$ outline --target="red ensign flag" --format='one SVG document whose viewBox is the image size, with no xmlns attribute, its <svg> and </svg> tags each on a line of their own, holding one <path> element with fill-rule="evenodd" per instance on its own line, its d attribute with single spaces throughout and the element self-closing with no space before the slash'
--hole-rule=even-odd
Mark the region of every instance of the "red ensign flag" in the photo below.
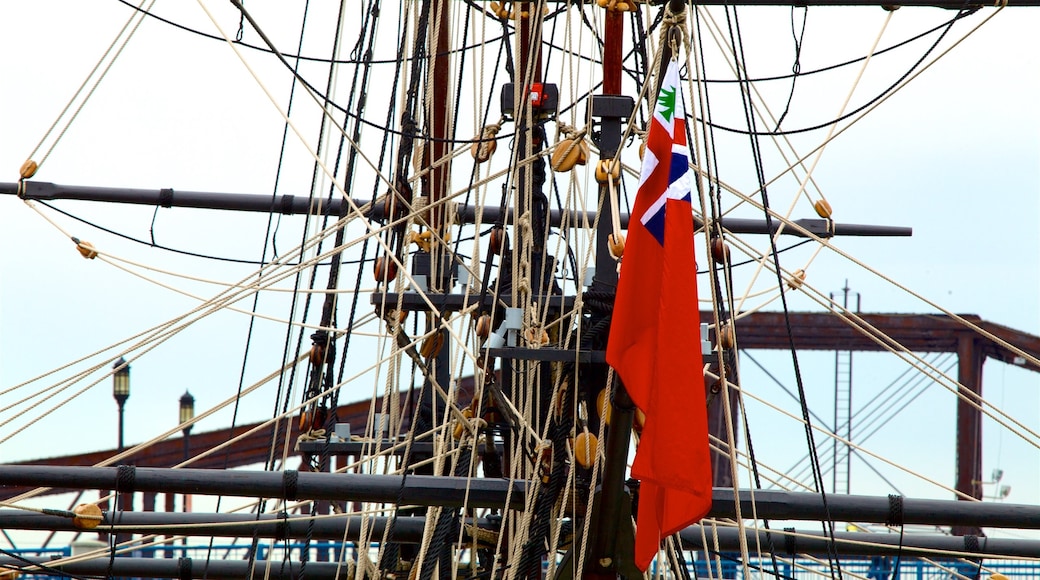
<svg viewBox="0 0 1040 580">
<path fill-rule="evenodd" d="M 634 403 L 647 415 L 631 475 L 641 480 L 635 547 L 635 563 L 644 571 L 657 553 L 660 540 L 703 518 L 711 507 L 712 484 L 708 443 L 706 403 L 699 327 L 691 197 L 691 180 L 685 118 L 676 61 L 671 61 L 663 78 L 648 136 L 638 190 L 630 219 L 607 349 L 607 361 L 615 368 Z"/>
</svg>

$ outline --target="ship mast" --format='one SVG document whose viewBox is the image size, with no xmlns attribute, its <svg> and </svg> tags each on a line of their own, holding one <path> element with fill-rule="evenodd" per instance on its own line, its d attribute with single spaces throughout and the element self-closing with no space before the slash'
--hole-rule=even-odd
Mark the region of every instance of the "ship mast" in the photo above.
<svg viewBox="0 0 1040 580">
<path fill-rule="evenodd" d="M 607 433 L 601 490 L 595 500 L 593 524 L 589 541 L 589 556 L 586 560 L 585 578 L 612 578 L 621 573 L 634 577 L 640 573 L 633 563 L 634 542 L 632 524 L 631 499 L 625 491 L 624 484 L 634 413 L 634 407 L 619 379 L 615 381 L 611 402 L 611 424 Z M 600 166 L 603 179 L 599 184 L 598 207 L 605 208 L 611 203 L 608 196 L 617 194 L 609 181 L 613 178 L 610 168 L 620 149 L 623 123 L 635 108 L 633 98 L 621 94 L 622 46 L 624 30 L 624 12 L 607 7 L 604 22 L 603 71 L 603 94 L 593 96 L 592 114 L 600 119 L 599 140 L 596 144 L 600 151 Z M 610 219 L 600 219 L 597 224 L 596 241 L 596 272 L 589 294 L 592 298 L 602 297 L 612 304 L 618 281 L 616 262 L 608 248 L 613 226 Z M 593 321 L 610 315 L 606 311 L 593 314 Z"/>
<path fill-rule="evenodd" d="M 457 298 L 463 304 L 473 304 L 464 297 L 449 294 L 453 285 L 453 268 L 458 259 L 448 244 L 448 232 L 454 222 L 468 223 L 473 208 L 448 209 L 444 203 L 450 194 L 451 146 L 455 137 L 451 89 L 452 81 L 450 49 L 451 15 L 448 0 L 424 0 L 421 35 L 430 35 L 420 43 L 425 54 L 417 52 L 415 60 L 427 66 L 422 76 L 413 68 L 412 88 L 402 121 L 404 136 L 388 202 L 372 204 L 366 217 L 394 221 L 402 207 L 413 203 L 407 177 L 413 153 L 412 141 L 420 133 L 424 134 L 422 147 L 414 151 L 422 196 L 411 208 L 417 212 L 413 222 L 426 230 L 430 244 L 409 253 L 412 236 L 405 237 L 405 226 L 396 226 L 393 250 L 399 264 L 410 254 L 410 268 L 415 278 L 424 280 L 421 291 L 437 296 L 430 303 L 445 304 Z M 508 90 L 511 101 L 510 110 L 516 125 L 512 167 L 512 184 L 516 210 L 489 208 L 482 210 L 484 219 L 496 220 L 500 226 L 511 222 L 515 249 L 502 249 L 503 261 L 499 268 L 501 296 L 512 308 L 527 311 L 554 294 L 553 301 L 574 304 L 574 298 L 563 297 L 553 280 L 554 259 L 546 253 L 545 240 L 549 226 L 559 224 L 564 210 L 557 213 L 549 210 L 545 192 L 546 166 L 542 152 L 546 147 L 545 124 L 556 111 L 543 104 L 550 96 L 549 86 L 543 79 L 542 54 L 543 1 L 517 3 L 529 9 L 524 17 L 516 16 L 516 70 Z M 620 177 L 614 177 L 622 143 L 623 130 L 636 107 L 633 98 L 622 94 L 623 46 L 625 12 L 610 7 L 605 10 L 603 35 L 602 92 L 590 98 L 590 115 L 596 119 L 597 130 L 593 132 L 600 155 L 603 176 L 597 188 L 598 204 L 603 219 L 597 220 L 595 274 L 585 302 L 585 313 L 591 322 L 609 322 L 612 302 L 618 279 L 616 261 L 608 249 L 617 224 L 625 225 L 626 216 L 619 216 L 614 223 L 603 214 L 618 192 Z M 590 501 L 594 503 L 588 541 L 575 540 L 568 565 L 559 566 L 558 578 L 569 579 L 573 574 L 579 552 L 585 556 L 584 577 L 598 580 L 623 576 L 631 579 L 641 575 L 632 562 L 632 517 L 634 501 L 624 484 L 635 410 L 620 380 L 609 386 L 612 419 L 605 444 L 605 461 L 601 470 L 600 489 Z M 414 504 L 445 506 L 441 518 L 459 518 L 458 506 L 519 510 L 529 507 L 521 501 L 528 488 L 521 484 L 510 483 L 513 503 L 505 504 L 507 485 L 489 476 L 482 487 L 443 468 L 439 481 L 412 474 L 421 471 L 417 469 L 397 479 L 373 479 L 365 484 L 378 489 L 368 500 L 403 505 L 404 491 L 430 494 Z M 77 194 L 130 203 L 143 203 L 166 207 L 183 206 L 228 209 L 246 209 L 238 203 L 248 205 L 248 211 L 280 211 L 285 214 L 317 214 L 320 210 L 313 199 L 265 196 L 226 196 L 163 189 L 156 192 L 94 188 L 78 188 Z M 431 431 L 443 400 L 433 393 L 435 384 L 447 389 L 450 381 L 451 339 L 448 328 L 438 314 L 430 313 L 425 322 L 425 332 L 438 346 L 424 350 L 422 371 L 424 386 L 414 407 L 413 425 L 416 433 Z M 537 359 L 527 358 L 519 353 L 502 359 L 502 376 L 508 387 L 507 395 L 516 399 L 533 398 L 536 410 L 530 418 L 535 430 L 542 433 L 548 414 L 554 376 L 551 358 Z M 258 492 L 268 497 L 296 498 L 301 485 L 321 481 L 330 485 L 313 496 L 322 502 L 331 499 L 355 500 L 360 496 L 353 492 L 343 496 L 347 478 L 321 474 L 292 473 L 291 478 L 281 474 L 268 480 L 247 482 L 251 489 L 260 489 L 262 483 L 269 488 Z M 343 335 L 322 333 L 313 335 L 312 378 L 305 400 L 329 388 L 323 382 L 332 381 L 335 340 Z M 24 179 L 16 184 L 0 184 L 0 194 L 18 195 L 24 199 L 59 199 L 62 187 Z M 378 528 L 400 526 L 391 540 L 402 543 L 423 535 L 420 520 L 402 511 L 381 521 Z M 156 489 L 175 489 L 189 480 L 179 479 L 185 470 L 175 473 L 140 470 L 141 482 L 154 475 Z M 720 219 L 717 223 L 739 233 L 776 231 L 776 227 L 733 218 Z M 803 220 L 807 232 L 824 237 L 850 232 L 828 220 Z M 383 273 L 380 298 L 388 303 L 395 299 L 403 310 L 427 309 L 426 304 L 408 307 L 400 294 L 390 295 L 392 288 L 386 282 L 395 276 Z M 601 351 L 589 353 L 587 349 L 578 353 L 585 368 L 606 373 Z M 321 318 L 321 327 L 335 327 L 336 294 L 328 293 Z M 970 344 L 962 347 L 962 372 L 978 376 L 981 363 L 972 363 L 975 350 Z M 339 199 L 323 205 L 325 213 L 348 216 L 348 205 Z M 315 429 L 330 424 L 313 404 L 306 424 Z M 533 558 L 556 557 L 557 546 L 540 543 L 532 550 Z M 337 253 L 332 259 L 328 290 L 335 290 L 341 256 Z M 531 283 L 524 289 L 512 276 L 513 269 L 506 259 L 517 260 L 520 272 Z M 533 569 L 540 572 L 541 561 L 532 569 L 522 560 L 508 563 L 517 567 L 517 578 Z M 685 0 L 669 0 L 666 10 L 674 14 L 687 10 Z M 464 499 L 445 503 L 449 492 L 464 488 L 468 491 Z M 490 297 L 485 294 L 479 298 L 480 307 L 494 308 L 499 296 Z M 909 231 L 878 228 L 872 235 L 908 235 Z M 53 474 L 30 472 L 27 480 L 36 485 Z M 660 59 L 663 67 L 671 57 L 670 43 L 664 42 Z M 429 550 L 431 562 L 438 561 L 437 551 L 446 553 L 450 546 L 441 545 Z M 187 473 L 203 482 L 220 479 L 224 476 Z M 522 444 L 509 445 L 510 432 L 505 433 L 507 452 L 517 453 Z M 737 4 L 781 4 L 771 0 L 744 0 Z M 335 239 L 336 247 L 343 246 L 344 228 L 340 228 Z M 956 521 L 973 528 L 978 521 L 966 517 Z M 481 524 L 489 530 L 502 522 L 484 519 Z M 575 526 L 585 521 L 575 508 L 573 519 Z M 469 493 L 474 489 L 488 494 L 475 500 Z M 0 486 L 13 477 L 9 471 L 0 476 Z M 421 97 L 415 95 L 420 77 L 424 82 Z M 779 517 L 762 508 L 757 515 Z M 435 568 L 422 564 L 427 578 Z M 115 473 L 125 476 L 131 472 L 125 466 Z M 913 521 L 900 511 L 900 523 Z M 742 221 L 749 229 L 741 230 L 733 225 Z M 73 481 L 67 474 L 59 474 L 62 482 Z M 725 0 L 707 0 L 701 4 L 717 4 Z M 228 481 L 231 491 L 244 492 Z M 977 479 L 970 479 L 966 485 L 977 486 Z M 685 533 L 683 540 L 689 543 L 692 533 Z M 184 489 L 197 491 L 196 482 Z M 915 5 L 937 5 L 922 0 Z M 419 204 L 431 206 L 424 213 Z M 420 473 L 434 475 L 433 468 Z M 447 486 L 439 494 L 436 485 Z M 553 478 L 561 474 L 553 467 Z M 827 511 L 826 517 L 832 520 L 833 512 Z M 355 124 L 355 143 L 359 126 Z M 832 507 L 842 505 L 839 498 Z M 727 540 L 734 546 L 735 536 Z M 798 233 L 789 228 L 783 233 Z M 858 0 L 840 4 L 858 4 Z"/>
</svg>

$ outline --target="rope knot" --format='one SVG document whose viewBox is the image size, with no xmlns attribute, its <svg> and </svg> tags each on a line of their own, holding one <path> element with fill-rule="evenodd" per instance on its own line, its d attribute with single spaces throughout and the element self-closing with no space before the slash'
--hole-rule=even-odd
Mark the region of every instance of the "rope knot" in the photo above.
<svg viewBox="0 0 1040 580">
<path fill-rule="evenodd" d="M 479 135 L 477 140 L 471 146 L 471 155 L 477 163 L 482 163 L 489 160 L 497 148 L 496 136 L 501 129 L 501 120 L 500 122 L 491 124 L 484 126 Z"/>
</svg>

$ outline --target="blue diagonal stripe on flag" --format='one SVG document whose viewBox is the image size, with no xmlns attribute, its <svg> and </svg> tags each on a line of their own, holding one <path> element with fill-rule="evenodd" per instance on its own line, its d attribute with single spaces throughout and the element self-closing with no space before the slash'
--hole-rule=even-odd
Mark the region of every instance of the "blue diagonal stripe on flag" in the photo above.
<svg viewBox="0 0 1040 580">
<path fill-rule="evenodd" d="M 658 242 L 663 245 L 664 241 L 665 207 L 667 199 L 680 199 L 692 203 L 689 166 L 688 147 L 674 142 L 669 167 L 669 186 L 653 203 L 643 215 L 641 221 Z M 676 129 L 680 128 L 684 124 L 676 122 Z"/>
</svg>

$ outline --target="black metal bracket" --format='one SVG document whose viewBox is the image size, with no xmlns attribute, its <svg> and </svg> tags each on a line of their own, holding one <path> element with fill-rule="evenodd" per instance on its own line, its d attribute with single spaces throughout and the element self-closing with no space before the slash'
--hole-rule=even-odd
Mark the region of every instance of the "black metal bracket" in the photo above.
<svg viewBox="0 0 1040 580">
<path fill-rule="evenodd" d="M 532 106 L 532 110 L 536 117 L 543 115 L 551 115 L 557 111 L 559 104 L 559 90 L 556 84 L 548 83 L 533 83 L 528 95 Z M 514 83 L 505 83 L 502 88 L 500 96 L 501 113 L 510 120 L 515 110 L 515 102 L 514 97 L 515 87 Z"/>
<path fill-rule="evenodd" d="M 594 121 L 592 137 L 600 151 L 603 158 L 612 158 L 620 148 L 622 132 L 622 122 L 628 119 L 635 107 L 632 97 L 625 95 L 606 95 L 598 94 L 591 97 L 589 114 L 594 119 L 600 118 L 598 130 Z"/>
</svg>

